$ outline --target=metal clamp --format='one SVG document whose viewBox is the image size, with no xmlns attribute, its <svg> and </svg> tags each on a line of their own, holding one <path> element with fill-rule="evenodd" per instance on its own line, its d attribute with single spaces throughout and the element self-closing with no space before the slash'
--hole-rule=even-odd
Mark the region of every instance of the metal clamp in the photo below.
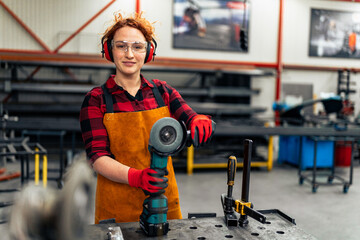
<svg viewBox="0 0 360 240">
<path fill-rule="evenodd" d="M 251 208 L 252 205 L 251 202 L 243 202 L 239 200 L 235 200 L 235 211 L 241 214 L 242 215 L 246 215 L 246 213 L 244 211 L 245 206 L 249 208 Z"/>
</svg>

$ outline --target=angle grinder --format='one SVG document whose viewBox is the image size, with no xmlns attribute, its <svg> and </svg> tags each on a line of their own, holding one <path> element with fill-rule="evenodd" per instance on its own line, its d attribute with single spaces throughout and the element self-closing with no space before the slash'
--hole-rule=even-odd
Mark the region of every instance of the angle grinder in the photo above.
<svg viewBox="0 0 360 240">
<path fill-rule="evenodd" d="M 164 173 L 161 177 L 165 175 L 168 157 L 181 151 L 186 146 L 190 146 L 194 143 L 191 138 L 191 132 L 187 130 L 184 122 L 180 122 L 173 118 L 169 117 L 165 117 L 158 120 L 152 127 L 150 134 L 149 144 L 148 148 L 151 156 L 150 168 Z M 157 236 L 166 235 L 169 229 L 169 224 L 167 221 L 168 201 L 166 196 L 161 192 L 153 194 L 145 193 L 150 196 L 144 200 L 143 207 L 143 211 L 140 217 L 140 225 L 144 232 L 149 236 Z M 212 128 L 214 133 L 216 125 L 214 121 L 212 121 Z M 199 134 L 195 131 L 195 140 Z"/>
<path fill-rule="evenodd" d="M 186 143 L 187 135 L 186 126 L 173 118 L 166 117 L 157 121 L 153 126 L 150 133 L 149 145 L 148 148 L 151 155 L 151 159 L 150 168 L 165 173 L 166 172 L 168 156 L 176 153 L 184 147 Z M 150 196 L 144 200 L 143 207 L 143 211 L 140 217 L 140 225 L 144 232 L 149 236 L 157 236 L 166 235 L 169 229 L 169 224 L 167 221 L 168 201 L 166 196 L 161 192 L 157 193 L 145 193 Z"/>
</svg>

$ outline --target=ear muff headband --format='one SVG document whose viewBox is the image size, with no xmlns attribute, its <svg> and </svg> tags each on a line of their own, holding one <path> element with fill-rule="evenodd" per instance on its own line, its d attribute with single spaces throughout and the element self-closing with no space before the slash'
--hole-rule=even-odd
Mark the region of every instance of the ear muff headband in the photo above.
<svg viewBox="0 0 360 240">
<path fill-rule="evenodd" d="M 152 42 L 147 42 L 147 47 L 146 54 L 144 62 L 145 63 L 149 62 L 155 58 L 156 54 L 157 43 L 154 38 L 153 40 L 152 38 Z M 101 53 L 103 58 L 105 54 L 105 58 L 109 61 L 114 62 L 112 51 L 112 48 L 111 41 L 107 40 L 108 41 L 103 42 L 104 38 L 102 38 L 102 49 Z"/>
</svg>

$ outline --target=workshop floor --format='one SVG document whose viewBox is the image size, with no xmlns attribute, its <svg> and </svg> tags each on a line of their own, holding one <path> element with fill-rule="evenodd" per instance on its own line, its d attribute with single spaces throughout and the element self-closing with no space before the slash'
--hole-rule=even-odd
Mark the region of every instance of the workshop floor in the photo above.
<svg viewBox="0 0 360 240">
<path fill-rule="evenodd" d="M 360 233 L 360 165 L 358 159 L 354 164 L 353 185 L 350 186 L 348 193 L 344 194 L 342 185 L 322 186 L 318 188 L 316 193 L 312 193 L 312 188 L 310 184 L 306 182 L 299 186 L 298 169 L 292 166 L 274 164 L 274 168 L 270 171 L 266 171 L 266 169 L 254 169 L 251 171 L 250 188 L 250 200 L 253 204 L 255 209 L 278 209 L 295 219 L 298 227 L 319 239 L 334 240 L 344 239 L 349 240 L 359 239 Z M 227 192 L 227 178 L 225 169 L 211 170 L 204 170 L 196 170 L 193 175 L 188 175 L 183 171 L 177 170 L 176 174 L 180 195 L 180 201 L 182 209 L 183 218 L 187 218 L 188 213 L 208 213 L 213 212 L 222 217 L 223 213 L 220 201 L 220 195 Z M 239 168 L 235 179 L 234 194 L 234 199 L 240 199 L 241 192 L 242 170 Z M 0 189 L 6 189 L 20 186 L 20 179 L 0 182 Z M 14 193 L 0 193 L 0 201 L 11 201 L 14 197 Z M 7 240 L 7 224 L 0 224 L 1 239 Z M 6 219 L 11 207 L 0 208 L 0 219 Z M 337 168 L 337 173 L 348 179 L 349 168 Z M 19 170 L 19 162 L 11 163 L 7 164 L 7 170 Z M 49 187 L 56 187 L 55 181 L 49 181 Z M 49 165 L 51 168 L 55 164 L 50 162 Z"/>
</svg>

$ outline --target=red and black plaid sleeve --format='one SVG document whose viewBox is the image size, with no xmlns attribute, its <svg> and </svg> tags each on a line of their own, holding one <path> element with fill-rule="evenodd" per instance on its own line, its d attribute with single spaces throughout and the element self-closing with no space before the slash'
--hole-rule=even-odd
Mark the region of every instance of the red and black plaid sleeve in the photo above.
<svg viewBox="0 0 360 240">
<path fill-rule="evenodd" d="M 82 134 L 83 139 L 87 155 L 90 159 L 90 163 L 94 163 L 96 159 L 102 156 L 108 156 L 113 157 L 110 150 L 110 146 L 106 129 L 103 123 L 103 118 L 106 108 L 104 104 L 103 97 L 103 93 L 101 88 L 97 87 L 90 91 L 85 97 L 81 107 L 80 116 L 80 123 Z"/>
</svg>

